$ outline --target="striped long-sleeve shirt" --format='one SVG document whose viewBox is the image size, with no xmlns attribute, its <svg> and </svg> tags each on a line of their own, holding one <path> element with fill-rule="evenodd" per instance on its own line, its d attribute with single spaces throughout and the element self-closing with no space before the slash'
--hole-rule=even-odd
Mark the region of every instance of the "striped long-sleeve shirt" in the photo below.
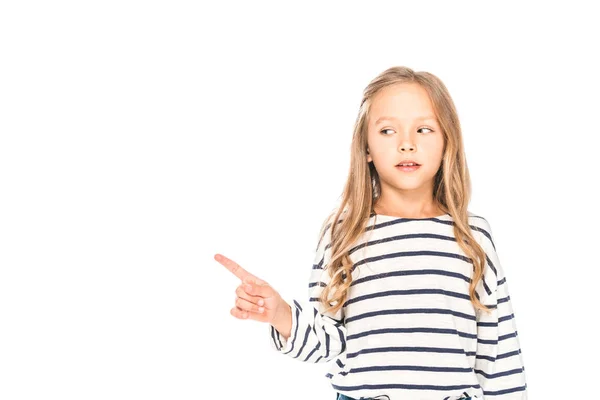
<svg viewBox="0 0 600 400">
<path fill-rule="evenodd" d="M 491 314 L 475 309 L 470 300 L 468 291 L 473 272 L 473 265 L 456 242 L 453 231 L 453 218 L 448 214 L 433 218 L 415 219 L 371 214 L 367 229 L 350 252 L 353 280 L 346 303 L 338 312 L 322 314 L 324 309 L 318 301 L 319 294 L 331 279 L 323 266 L 331 256 L 331 223 L 327 225 L 319 240 L 309 280 L 309 302 L 289 298 L 292 311 L 291 336 L 286 340 L 273 326 L 269 326 L 271 347 L 282 353 L 305 362 L 324 363 L 335 359 L 326 375 L 335 391 L 357 399 L 387 395 L 390 400 L 451 400 L 470 396 L 474 399 L 527 400 L 525 372 L 507 280 L 497 254 L 489 223 L 486 219 L 468 212 L 472 234 L 486 253 L 484 276 L 476 288 L 480 301 L 492 309 Z"/>
</svg>

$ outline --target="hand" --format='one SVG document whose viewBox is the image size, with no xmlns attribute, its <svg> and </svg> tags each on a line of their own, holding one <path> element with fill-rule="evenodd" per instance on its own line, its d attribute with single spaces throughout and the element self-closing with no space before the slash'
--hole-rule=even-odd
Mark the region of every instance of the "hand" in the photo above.
<svg viewBox="0 0 600 400">
<path fill-rule="evenodd" d="M 230 310 L 231 315 L 239 319 L 250 319 L 273 324 L 280 317 L 285 314 L 285 307 L 290 307 L 281 297 L 268 283 L 245 270 L 240 265 L 220 254 L 215 254 L 214 259 L 231 271 L 236 276 L 242 281 L 236 289 L 235 307 Z M 246 285 L 250 285 L 249 289 Z"/>
</svg>

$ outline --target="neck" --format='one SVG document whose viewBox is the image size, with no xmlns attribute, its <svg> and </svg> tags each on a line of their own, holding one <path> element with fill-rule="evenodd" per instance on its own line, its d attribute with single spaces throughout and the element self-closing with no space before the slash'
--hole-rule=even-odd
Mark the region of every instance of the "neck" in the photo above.
<svg viewBox="0 0 600 400">
<path fill-rule="evenodd" d="M 439 206 L 439 205 L 433 202 L 425 203 L 412 203 L 404 202 L 400 204 L 396 204 L 390 205 L 381 201 L 377 201 L 373 208 L 376 214 L 387 215 L 408 218 L 426 218 L 435 217 L 445 213 Z"/>
</svg>

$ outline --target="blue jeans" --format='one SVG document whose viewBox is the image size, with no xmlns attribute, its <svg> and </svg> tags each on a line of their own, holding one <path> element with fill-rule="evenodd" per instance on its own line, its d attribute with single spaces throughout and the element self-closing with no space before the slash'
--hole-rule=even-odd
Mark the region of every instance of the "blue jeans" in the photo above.
<svg viewBox="0 0 600 400">
<path fill-rule="evenodd" d="M 336 400 L 358 400 L 340 393 L 337 393 L 336 396 Z M 378 396 L 375 398 L 372 399 L 378 400 L 382 399 L 383 400 L 387 400 L 390 398 L 386 395 L 381 395 L 383 396 Z"/>
<path fill-rule="evenodd" d="M 336 400 L 358 400 L 353 398 L 352 398 L 340 393 L 336 393 Z M 469 400 L 473 399 L 470 397 L 468 397 L 463 399 L 461 400 Z"/>
</svg>

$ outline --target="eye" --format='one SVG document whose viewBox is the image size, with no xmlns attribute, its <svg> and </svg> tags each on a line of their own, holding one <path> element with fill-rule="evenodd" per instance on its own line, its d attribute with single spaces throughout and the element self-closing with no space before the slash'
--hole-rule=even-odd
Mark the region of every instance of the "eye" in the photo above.
<svg viewBox="0 0 600 400">
<path fill-rule="evenodd" d="M 419 128 L 419 130 L 424 129 L 426 129 L 432 132 L 434 131 L 430 128 L 426 127 L 421 127 L 423 128 Z M 382 133 L 389 130 L 393 130 L 391 129 L 384 129 L 380 131 Z"/>
</svg>

